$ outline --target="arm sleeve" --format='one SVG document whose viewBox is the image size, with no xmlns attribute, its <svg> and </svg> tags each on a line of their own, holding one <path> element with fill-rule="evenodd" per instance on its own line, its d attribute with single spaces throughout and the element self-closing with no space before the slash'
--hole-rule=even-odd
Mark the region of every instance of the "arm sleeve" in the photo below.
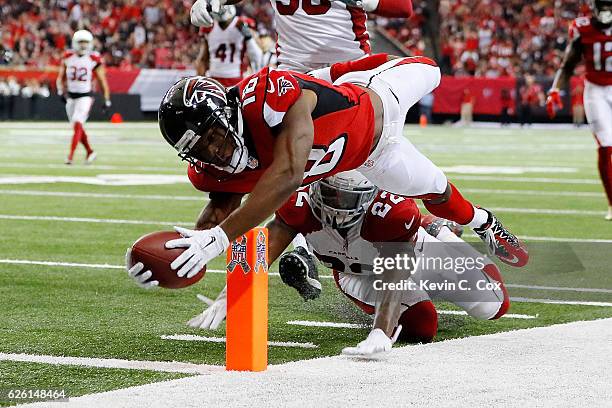
<svg viewBox="0 0 612 408">
<path fill-rule="evenodd" d="M 382 17 L 395 18 L 408 18 L 412 17 L 413 13 L 413 9 L 412 0 L 379 0 L 378 6 L 374 9 L 373 13 Z"/>
<path fill-rule="evenodd" d="M 374 69 L 388 61 L 388 54 L 384 53 L 374 54 L 358 60 L 338 63 L 333 64 L 330 69 L 331 82 L 335 81 L 343 75 L 349 72 L 364 71 Z"/>
</svg>

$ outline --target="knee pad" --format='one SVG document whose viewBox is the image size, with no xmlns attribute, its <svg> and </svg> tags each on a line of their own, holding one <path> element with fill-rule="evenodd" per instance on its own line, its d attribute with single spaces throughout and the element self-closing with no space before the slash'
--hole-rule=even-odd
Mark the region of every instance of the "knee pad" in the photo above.
<svg viewBox="0 0 612 408">
<path fill-rule="evenodd" d="M 399 320 L 399 324 L 403 326 L 399 336 L 399 340 L 408 342 L 423 343 L 428 343 L 432 341 L 437 334 L 438 320 L 437 313 L 434 304 L 430 301 L 423 301 L 415 304 L 402 313 Z"/>
</svg>

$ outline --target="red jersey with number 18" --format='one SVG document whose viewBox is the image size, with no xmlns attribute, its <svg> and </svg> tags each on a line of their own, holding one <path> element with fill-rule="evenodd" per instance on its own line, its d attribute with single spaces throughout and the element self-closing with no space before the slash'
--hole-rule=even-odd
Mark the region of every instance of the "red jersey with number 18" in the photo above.
<svg viewBox="0 0 612 408">
<path fill-rule="evenodd" d="M 210 192 L 222 192 L 247 193 L 251 191 L 263 173 L 273 161 L 274 145 L 286 113 L 302 94 L 302 90 L 311 90 L 317 94 L 317 103 L 311 115 L 314 125 L 314 139 L 305 170 L 303 186 L 340 172 L 355 169 L 365 162 L 372 148 L 374 129 L 374 112 L 369 95 L 360 87 L 347 83 L 335 86 L 309 76 L 292 72 L 264 68 L 263 70 L 246 78 L 228 92 L 236 92 L 240 101 L 244 124 L 245 143 L 249 149 L 249 164 L 243 172 L 229 175 L 204 165 L 207 171 L 200 172 L 194 167 L 189 168 L 189 177 L 193 185 L 200 190 Z"/>
<path fill-rule="evenodd" d="M 574 20 L 570 28 L 570 40 L 578 39 L 583 47 L 583 52 L 586 70 L 586 78 L 588 81 L 598 85 L 605 86 L 612 85 L 612 26 L 605 28 L 599 27 L 598 22 L 592 18 L 581 17 Z"/>
</svg>

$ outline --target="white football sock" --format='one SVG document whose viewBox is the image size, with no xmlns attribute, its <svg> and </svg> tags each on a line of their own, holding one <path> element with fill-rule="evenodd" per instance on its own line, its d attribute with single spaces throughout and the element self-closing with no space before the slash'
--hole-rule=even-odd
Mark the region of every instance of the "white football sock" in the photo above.
<svg viewBox="0 0 612 408">
<path fill-rule="evenodd" d="M 485 210 L 478 208 L 474 207 L 474 216 L 472 220 L 468 225 L 471 228 L 480 228 L 485 224 L 487 223 L 489 215 Z"/>
</svg>

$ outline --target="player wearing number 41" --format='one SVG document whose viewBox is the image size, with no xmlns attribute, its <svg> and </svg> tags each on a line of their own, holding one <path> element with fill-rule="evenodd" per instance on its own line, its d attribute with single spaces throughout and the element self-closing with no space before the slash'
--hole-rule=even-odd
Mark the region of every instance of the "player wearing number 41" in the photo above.
<svg viewBox="0 0 612 408">
<path fill-rule="evenodd" d="M 95 75 L 102 89 L 104 97 L 104 112 L 111 108 L 110 92 L 106 77 L 105 70 L 101 56 L 93 50 L 93 36 L 88 30 L 80 30 L 74 33 L 72 40 L 72 50 L 65 53 L 57 78 L 57 92 L 61 97 L 66 106 L 66 110 L 68 118 L 73 127 L 73 135 L 68 156 L 64 164 L 69 165 L 73 163 L 73 157 L 76 148 L 80 142 L 86 150 L 86 163 L 90 164 L 95 160 L 96 154 L 90 146 L 87 135 L 83 127 L 88 118 L 94 99 L 92 95 L 93 76 Z"/>
<path fill-rule="evenodd" d="M 569 42 L 561 68 L 556 75 L 552 86 L 548 93 L 547 110 L 552 119 L 555 115 L 555 110 L 563 107 L 560 95 L 560 89 L 565 89 L 577 64 L 584 58 L 586 71 L 586 77 L 584 95 L 584 106 L 587 118 L 598 145 L 598 167 L 601 178 L 608 200 L 608 212 L 605 218 L 612 221 L 612 0 L 592 0 L 591 5 L 593 17 L 579 17 L 572 23 L 569 33 Z"/>
<path fill-rule="evenodd" d="M 413 12 L 411 0 L 271 0 L 274 16 L 275 27 L 278 35 L 277 48 L 279 68 L 305 73 L 311 70 L 329 66 L 333 63 L 359 59 L 371 53 L 369 37 L 366 25 L 368 12 L 390 18 L 410 18 Z M 240 3 L 240 0 L 196 0 L 191 9 L 191 22 L 198 27 L 211 27 L 213 23 L 213 13 L 219 13 L 224 5 Z"/>
<path fill-rule="evenodd" d="M 254 72 L 260 70 L 263 57 L 263 53 L 257 43 L 253 30 L 255 26 L 254 21 L 245 17 L 236 16 L 236 7 L 232 5 L 222 7 L 219 13 L 212 13 L 215 23 L 212 27 L 203 29 L 203 37 L 199 55 L 196 62 L 196 70 L 199 75 L 205 75 L 216 80 L 226 87 L 232 86 L 239 82 L 244 76 L 244 65 L 243 56 L 247 54 L 250 65 Z"/>
<path fill-rule="evenodd" d="M 377 187 L 398 195 L 420 198 L 434 215 L 472 227 L 502 261 L 515 266 L 524 266 L 528 260 L 528 254 L 517 238 L 506 230 L 491 212 L 472 206 L 448 180 L 443 172 L 417 150 L 403 135 L 404 119 L 409 108 L 440 84 L 440 70 L 432 60 L 422 57 L 394 59 L 380 53 L 357 61 L 337 64 L 310 74 L 327 80 L 287 71 L 265 69 L 245 79 L 228 91 L 215 81 L 204 77 L 185 78 L 176 83 L 163 98 L 159 111 L 160 128 L 164 137 L 178 152 L 181 158 L 190 162 L 189 176 L 193 184 L 202 191 L 232 193 L 217 201 L 213 194 L 205 212 L 231 206 L 228 218 L 220 219 L 214 228 L 184 233 L 185 238 L 167 242 L 166 247 L 188 247 L 171 265 L 179 276 L 192 276 L 211 260 L 225 251 L 230 242 L 267 219 L 300 187 L 343 171 L 356 169 Z M 250 193 L 245 202 L 240 203 L 245 193 Z"/>
</svg>

